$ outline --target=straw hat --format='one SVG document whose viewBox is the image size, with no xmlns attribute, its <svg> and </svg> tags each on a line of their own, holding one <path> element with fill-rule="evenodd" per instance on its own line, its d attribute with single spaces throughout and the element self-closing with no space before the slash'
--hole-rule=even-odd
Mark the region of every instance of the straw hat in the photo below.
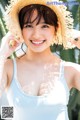
<svg viewBox="0 0 80 120">
<path fill-rule="evenodd" d="M 22 8 L 30 4 L 40 4 L 50 7 L 56 14 L 58 18 L 58 22 L 59 26 L 57 33 L 58 40 L 55 40 L 54 42 L 55 44 L 59 44 L 63 45 L 64 48 L 70 48 L 73 46 L 69 46 L 67 43 L 69 42 L 67 41 L 72 39 L 73 40 L 72 36 L 74 36 L 71 33 L 72 28 L 73 30 L 73 21 L 71 13 L 68 10 L 67 12 L 67 8 L 64 4 L 64 3 L 58 0 L 10 0 L 10 3 L 7 7 L 6 5 L 6 10 L 4 18 L 7 29 L 12 32 L 15 36 L 20 37 L 20 41 L 22 42 L 24 41 L 23 38 L 21 31 L 21 29 L 19 23 L 18 14 Z"/>
</svg>

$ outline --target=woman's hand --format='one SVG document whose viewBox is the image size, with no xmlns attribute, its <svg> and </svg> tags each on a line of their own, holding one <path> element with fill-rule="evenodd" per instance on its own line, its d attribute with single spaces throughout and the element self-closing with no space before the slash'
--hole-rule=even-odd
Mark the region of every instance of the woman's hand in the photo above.
<svg viewBox="0 0 80 120">
<path fill-rule="evenodd" d="M 77 39 L 73 41 L 74 45 L 79 49 L 80 49 L 80 37 L 78 38 Z"/>
<path fill-rule="evenodd" d="M 71 44 L 78 48 L 79 50 L 80 48 L 80 37 L 78 37 L 78 38 L 72 41 Z"/>
<path fill-rule="evenodd" d="M 79 50 L 80 48 L 80 31 L 73 29 L 71 32 L 73 36 L 74 40 L 72 40 L 70 41 L 72 45 L 73 46 L 78 48 Z"/>
<path fill-rule="evenodd" d="M 2 41 L 0 51 L 0 55 L 4 55 L 5 57 L 6 58 L 10 56 L 16 48 L 20 45 L 19 38 L 17 38 L 9 32 L 2 38 Z"/>
</svg>

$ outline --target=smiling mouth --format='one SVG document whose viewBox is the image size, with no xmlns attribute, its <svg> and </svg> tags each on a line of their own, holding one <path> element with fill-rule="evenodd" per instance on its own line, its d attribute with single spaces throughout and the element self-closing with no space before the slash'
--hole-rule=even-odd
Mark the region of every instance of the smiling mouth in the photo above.
<svg viewBox="0 0 80 120">
<path fill-rule="evenodd" d="M 47 40 L 38 41 L 30 40 L 32 44 L 36 45 L 40 45 L 42 44 Z"/>
</svg>

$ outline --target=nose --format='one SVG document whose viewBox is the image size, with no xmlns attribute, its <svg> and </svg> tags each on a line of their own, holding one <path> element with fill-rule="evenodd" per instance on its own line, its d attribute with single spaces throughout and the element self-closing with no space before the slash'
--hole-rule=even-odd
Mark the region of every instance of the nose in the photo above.
<svg viewBox="0 0 80 120">
<path fill-rule="evenodd" d="M 35 28 L 33 31 L 32 36 L 33 39 L 39 39 L 41 36 L 41 30 L 40 32 L 39 28 Z"/>
</svg>

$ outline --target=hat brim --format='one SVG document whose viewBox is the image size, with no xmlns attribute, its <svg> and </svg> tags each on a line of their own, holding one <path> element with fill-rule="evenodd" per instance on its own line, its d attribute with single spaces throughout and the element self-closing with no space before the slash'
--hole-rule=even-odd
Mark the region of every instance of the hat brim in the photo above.
<svg viewBox="0 0 80 120">
<path fill-rule="evenodd" d="M 71 33 L 70 35 L 70 30 L 73 29 L 73 19 L 71 18 L 71 14 L 70 12 L 65 9 L 67 9 L 66 6 L 62 5 L 64 4 L 56 5 L 55 5 L 52 3 L 50 3 L 54 1 L 53 0 L 49 0 L 49 2 L 46 0 L 23 0 L 25 1 L 21 0 L 11 0 L 11 2 L 9 6 L 7 6 L 5 17 L 4 17 L 7 28 L 7 29 L 15 35 L 19 37 L 20 37 L 20 41 L 22 42 L 24 41 L 21 30 L 20 26 L 19 21 L 18 15 L 21 9 L 26 6 L 32 4 L 40 4 L 50 7 L 56 14 L 58 18 L 58 22 L 59 26 L 58 31 L 59 37 L 59 41 L 54 41 L 54 43 L 59 44 L 64 44 L 62 45 L 66 48 L 67 43 L 68 39 L 71 39 L 72 37 Z M 59 2 L 58 0 L 56 1 Z M 51 4 L 48 4 L 49 3 Z"/>
</svg>

